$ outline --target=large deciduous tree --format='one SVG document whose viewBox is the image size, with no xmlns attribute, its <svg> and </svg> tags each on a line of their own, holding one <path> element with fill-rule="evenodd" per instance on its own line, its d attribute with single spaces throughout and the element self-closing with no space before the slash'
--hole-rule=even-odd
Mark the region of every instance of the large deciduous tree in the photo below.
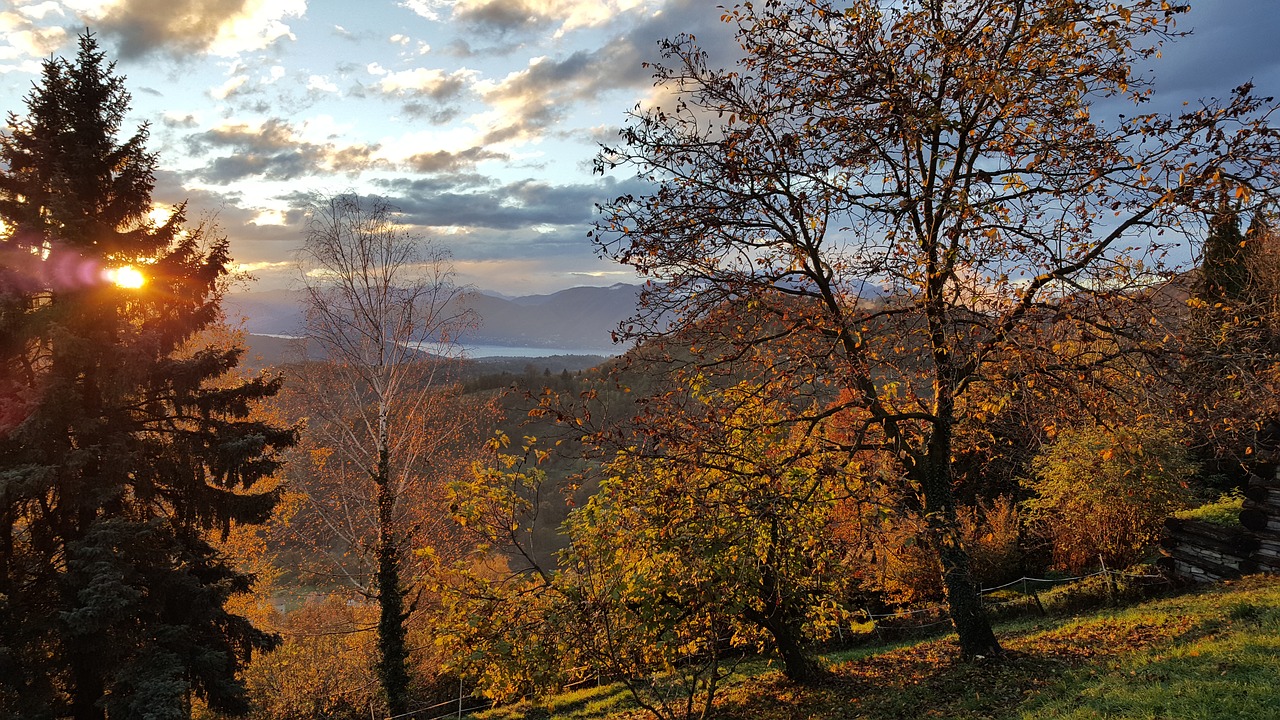
<svg viewBox="0 0 1280 720">
<path fill-rule="evenodd" d="M 261 522 L 270 514 L 277 496 L 257 483 L 278 467 L 277 451 L 294 443 L 294 432 L 252 418 L 254 404 L 279 390 L 275 379 L 234 380 L 228 374 L 238 363 L 241 349 L 199 342 L 199 333 L 216 323 L 229 260 L 227 240 L 205 227 L 185 228 L 182 207 L 161 225 L 149 219 L 156 156 L 145 150 L 146 126 L 120 140 L 130 95 L 92 35 L 85 33 L 74 58 L 45 60 L 42 79 L 26 99 L 27 115 L 10 114 L 8 135 L 0 136 L 0 453 L 0 716 L 31 718 L 186 718 L 194 696 L 220 712 L 244 712 L 248 705 L 236 673 L 254 649 L 269 648 L 275 640 L 225 608 L 229 594 L 246 590 L 252 581 L 215 550 L 210 532 L 226 533 L 233 524 Z M 130 263 L 147 277 L 141 288 L 117 287 L 108 279 Z"/>
<path fill-rule="evenodd" d="M 373 557 L 363 590 L 379 604 L 377 672 L 392 716 L 408 712 L 408 652 L 405 623 L 411 608 L 406 606 L 405 549 L 415 528 L 404 496 L 421 481 L 427 466 L 439 461 L 438 449 L 454 440 L 471 415 L 444 404 L 441 363 L 426 353 L 454 344 L 473 319 L 458 301 L 463 290 L 454 284 L 446 250 L 402 229 L 394 209 L 386 201 L 347 194 L 316 201 L 310 212 L 305 243 L 299 259 L 307 295 L 307 338 L 328 360 L 323 366 L 308 368 L 310 405 L 315 411 L 308 429 L 318 447 L 333 452 L 323 468 L 343 494 L 314 493 L 312 507 L 355 555 L 368 550 Z"/>
<path fill-rule="evenodd" d="M 618 143 L 599 154 L 600 169 L 633 168 L 653 189 L 608 202 L 595 234 L 602 252 L 652 277 L 632 332 L 649 338 L 668 334 L 669 324 L 701 336 L 704 366 L 721 367 L 729 360 L 766 362 L 773 381 L 796 387 L 797 403 L 811 397 L 810 415 L 844 413 L 853 427 L 845 451 L 886 453 L 896 459 L 911 491 L 899 498 L 927 520 L 927 539 L 940 559 L 947 598 L 964 656 L 988 656 L 1001 651 L 981 608 L 967 553 L 958 534 L 953 456 L 968 397 L 992 380 L 997 362 L 1020 367 L 1015 383 L 1092 381 L 1092 369 L 1145 349 L 1149 314 L 1142 309 L 1169 245 L 1203 230 L 1202 213 L 1224 193 L 1255 199 L 1276 188 L 1277 135 L 1266 123 L 1274 108 L 1241 86 L 1223 100 L 1198 101 L 1176 116 L 1142 112 L 1152 82 L 1134 69 L 1176 33 L 1173 19 L 1186 8 L 1155 0 L 851 0 L 768 0 L 726 10 L 726 20 L 737 25 L 742 56 L 733 70 L 715 70 L 691 37 L 669 40 L 655 72 L 658 84 L 673 93 L 670 105 L 635 110 Z"/>
</svg>

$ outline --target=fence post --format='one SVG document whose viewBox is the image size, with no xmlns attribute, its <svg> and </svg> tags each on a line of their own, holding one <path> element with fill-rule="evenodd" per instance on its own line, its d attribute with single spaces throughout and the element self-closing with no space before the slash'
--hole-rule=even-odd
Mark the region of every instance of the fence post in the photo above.
<svg viewBox="0 0 1280 720">
<path fill-rule="evenodd" d="M 1116 603 L 1116 589 L 1111 572 L 1106 565 L 1102 555 L 1100 553 L 1099 558 L 1110 602 L 1113 607 Z"/>
</svg>

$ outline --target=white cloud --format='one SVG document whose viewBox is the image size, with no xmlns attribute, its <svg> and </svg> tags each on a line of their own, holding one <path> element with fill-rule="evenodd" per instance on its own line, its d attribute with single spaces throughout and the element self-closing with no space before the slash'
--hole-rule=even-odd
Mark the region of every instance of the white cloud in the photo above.
<svg viewBox="0 0 1280 720">
<path fill-rule="evenodd" d="M 305 16 L 308 0 L 73 0 L 62 0 L 83 21 L 104 34 L 118 39 L 121 57 L 137 57 L 158 51 L 173 55 L 207 54 L 230 57 L 267 48 L 282 38 L 295 39 L 287 21 Z"/>
<path fill-rule="evenodd" d="M 60 16 L 64 15 L 63 8 L 56 2 L 50 0 L 45 2 L 17 7 L 16 10 L 23 15 L 34 20 L 40 20 L 52 13 L 56 13 Z"/>
<path fill-rule="evenodd" d="M 317 75 L 310 75 L 307 82 L 306 87 L 309 90 L 315 90 L 332 93 L 338 92 L 338 86 L 327 78 L 327 76 Z"/>
<path fill-rule="evenodd" d="M 17 71 L 38 74 L 41 60 L 53 53 L 64 44 L 67 38 L 67 33 L 62 27 L 37 27 L 28 16 L 20 12 L 0 12 L 0 74 Z M 43 14 L 35 16 L 38 20 Z M 17 8 L 21 11 L 29 8 Z"/>
<path fill-rule="evenodd" d="M 211 53 L 223 56 L 232 56 L 244 52 L 265 49 L 280 38 L 296 39 L 285 20 L 304 16 L 307 8 L 307 0 L 247 0 L 242 11 L 230 17 L 219 26 L 216 37 L 209 47 Z"/>
<path fill-rule="evenodd" d="M 283 226 L 288 224 L 284 212 L 277 209 L 261 209 L 256 214 L 249 222 L 256 226 L 272 225 Z M 264 266 L 283 264 L 284 263 L 256 263 L 257 267 L 252 267 L 246 266 L 242 269 L 249 271 L 264 269 Z"/>
<path fill-rule="evenodd" d="M 214 99 L 221 100 L 225 99 L 234 93 L 247 81 L 247 77 L 241 75 L 231 77 L 220 86 L 210 91 L 210 94 Z"/>
<path fill-rule="evenodd" d="M 447 7 L 451 4 L 451 0 L 405 0 L 400 6 L 412 11 L 425 19 L 432 21 L 438 21 L 440 18 L 440 11 Z"/>
<path fill-rule="evenodd" d="M 449 73 L 435 68 L 416 68 L 394 72 L 387 71 L 374 63 L 369 69 L 372 74 L 382 77 L 377 86 L 381 92 L 388 95 L 401 96 L 411 95 L 418 96 L 427 96 L 440 101 L 458 96 L 472 84 L 479 73 L 464 67 Z"/>
</svg>

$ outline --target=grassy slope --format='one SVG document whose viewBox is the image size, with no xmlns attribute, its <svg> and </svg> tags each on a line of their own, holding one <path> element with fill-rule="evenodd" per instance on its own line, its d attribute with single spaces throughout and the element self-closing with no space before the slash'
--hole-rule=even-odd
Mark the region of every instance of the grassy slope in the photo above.
<svg viewBox="0 0 1280 720">
<path fill-rule="evenodd" d="M 1106 610 L 1075 618 L 1050 618 L 1004 625 L 1000 634 L 1010 657 L 997 662 L 957 663 L 953 639 L 945 638 L 879 651 L 858 650 L 831 656 L 832 678 L 818 687 L 804 688 L 788 684 L 778 671 L 760 667 L 722 692 L 716 717 L 737 720 L 764 718 L 818 720 L 848 718 L 920 720 L 926 718 L 1013 720 L 1155 719 L 1220 720 L 1280 718 L 1280 577 L 1257 577 L 1118 610 Z M 607 686 L 559 696 L 533 706 L 526 704 L 481 715 L 488 718 L 538 717 L 558 720 L 639 717 L 624 710 L 630 704 L 620 686 Z"/>
</svg>

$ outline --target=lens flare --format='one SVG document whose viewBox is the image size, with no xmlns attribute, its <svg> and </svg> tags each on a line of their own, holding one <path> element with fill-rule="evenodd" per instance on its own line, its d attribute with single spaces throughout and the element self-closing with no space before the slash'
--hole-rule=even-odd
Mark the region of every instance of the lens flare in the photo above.
<svg viewBox="0 0 1280 720">
<path fill-rule="evenodd" d="M 146 278 L 139 270 L 131 265 L 126 265 L 107 272 L 112 282 L 121 288 L 136 289 L 141 287 L 145 284 Z"/>
</svg>

